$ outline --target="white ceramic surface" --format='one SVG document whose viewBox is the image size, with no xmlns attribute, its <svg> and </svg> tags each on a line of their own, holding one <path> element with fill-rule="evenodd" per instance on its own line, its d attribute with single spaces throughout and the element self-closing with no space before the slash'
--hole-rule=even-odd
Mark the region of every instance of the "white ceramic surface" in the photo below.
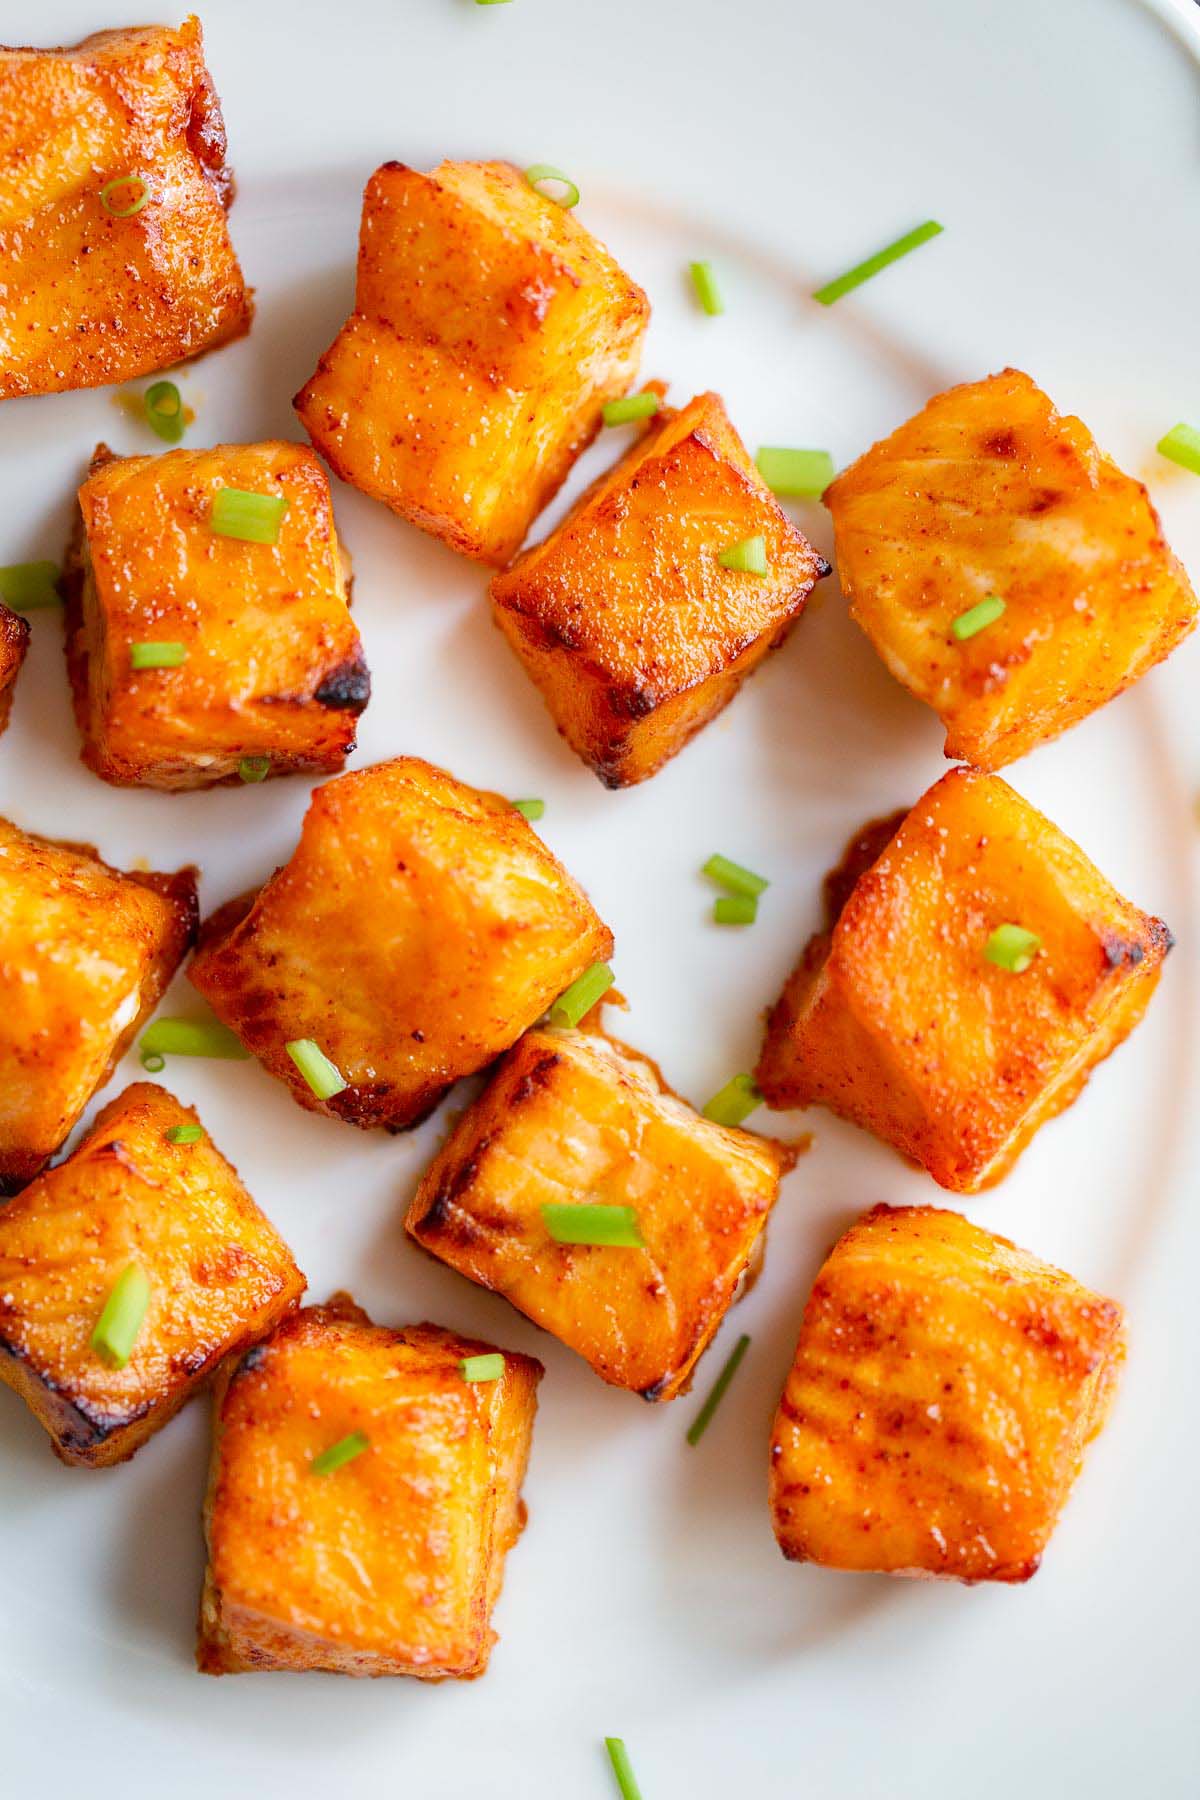
<svg viewBox="0 0 1200 1800">
<path fill-rule="evenodd" d="M 62 1469 L 17 1399 L 0 1391 L 0 1793 L 142 1797 L 412 1794 L 424 1800 L 606 1800 L 614 1791 L 599 1739 L 625 1735 L 647 1800 L 1060 1796 L 1194 1795 L 1200 1785 L 1196 1738 L 1197 1258 L 1195 778 L 1197 642 L 1134 692 L 1011 771 L 1011 779 L 1181 939 L 1146 1023 L 1000 1188 L 964 1209 L 1128 1303 L 1134 1345 L 1122 1394 L 1036 1580 L 1016 1590 L 889 1582 L 784 1565 L 764 1503 L 766 1434 L 813 1271 L 838 1229 L 870 1202 L 948 1198 L 868 1137 L 815 1112 L 816 1146 L 788 1181 L 771 1227 L 765 1271 L 699 1372 L 703 1392 L 738 1330 L 752 1333 L 752 1351 L 701 1447 L 683 1443 L 695 1400 L 655 1410 L 604 1386 L 553 1339 L 404 1243 L 401 1211 L 445 1118 L 404 1139 L 370 1136 L 302 1113 L 258 1067 L 173 1061 L 164 1077 L 201 1115 L 295 1249 L 317 1297 L 343 1284 L 384 1321 L 431 1317 L 540 1354 L 548 1365 L 529 1481 L 530 1529 L 511 1557 L 491 1672 L 472 1686 L 265 1676 L 203 1680 L 191 1668 L 208 1417 L 196 1404 L 126 1467 L 100 1474 Z M 526 0 L 484 9 L 467 0 L 209 0 L 202 10 L 240 187 L 231 225 L 260 307 L 251 337 L 186 372 L 196 443 L 300 434 L 288 402 L 348 309 L 361 184 L 378 161 L 473 153 L 561 163 L 582 185 L 582 213 L 648 290 L 656 310 L 644 372 L 670 378 L 675 398 L 715 385 L 748 441 L 826 445 L 844 463 L 943 386 L 1012 363 L 1026 367 L 1152 489 L 1176 546 L 1200 576 L 1200 482 L 1156 457 L 1153 443 L 1178 418 L 1200 420 L 1197 9 L 1183 0 L 893 0 L 691 0 Z M 891 681 L 827 581 L 791 639 L 717 723 L 649 785 L 608 795 L 559 743 L 537 695 L 487 620 L 482 572 L 335 483 L 374 687 L 355 764 L 410 750 L 503 792 L 546 796 L 544 832 L 614 926 L 627 1032 L 698 1102 L 755 1055 L 760 1019 L 816 917 L 818 879 L 861 819 L 912 799 L 943 770 L 937 722 Z M 37 831 L 95 841 L 112 860 L 199 861 L 206 910 L 286 857 L 307 799 L 304 781 L 177 797 L 108 789 L 78 764 L 56 618 L 41 613 L 0 759 L 0 810 Z M 80 467 L 98 437 L 123 450 L 154 448 L 103 391 L 12 403 L 0 410 L 0 562 L 58 555 Z M 697 865 L 717 847 L 773 877 L 753 932 L 714 930 Z M 815 282 L 932 214 L 946 235 L 830 311 L 807 300 Z M 115 22 L 98 0 L 4 1 L 0 39 L 59 43 Z M 729 311 L 711 321 L 690 303 L 683 270 L 699 254 L 718 261 Z M 615 451 L 612 433 L 577 469 L 572 492 Z M 802 525 L 828 551 L 827 518 L 800 507 Z M 140 1073 L 131 1056 L 108 1092 Z"/>
</svg>

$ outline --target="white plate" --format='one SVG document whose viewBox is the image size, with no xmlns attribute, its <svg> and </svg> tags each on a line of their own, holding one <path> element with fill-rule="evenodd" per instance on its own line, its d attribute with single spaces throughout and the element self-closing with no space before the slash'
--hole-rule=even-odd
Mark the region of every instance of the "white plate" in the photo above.
<svg viewBox="0 0 1200 1800">
<path fill-rule="evenodd" d="M 1133 1352 L 1121 1398 L 1035 1582 L 1016 1590 L 910 1584 L 785 1566 L 771 1536 L 765 1498 L 765 1438 L 811 1277 L 834 1234 L 869 1202 L 949 1199 L 867 1136 L 813 1113 L 817 1145 L 789 1180 L 772 1224 L 765 1272 L 700 1371 L 702 1391 L 740 1329 L 754 1346 L 710 1433 L 696 1451 L 682 1441 L 695 1401 L 653 1410 L 615 1391 L 516 1314 L 405 1244 L 401 1211 L 444 1121 L 398 1140 L 304 1115 L 259 1069 L 174 1061 L 165 1079 L 201 1113 L 309 1271 L 315 1296 L 345 1284 L 384 1321 L 432 1318 L 539 1353 L 548 1365 L 529 1481 L 530 1528 L 510 1560 L 491 1672 L 473 1686 L 266 1676 L 210 1682 L 191 1672 L 208 1418 L 197 1404 L 126 1467 L 101 1474 L 63 1470 L 17 1400 L 0 1393 L 1 1789 L 147 1798 L 328 1792 L 610 1800 L 601 1735 L 627 1737 L 647 1800 L 839 1796 L 1195 1794 L 1196 1286 L 1200 1144 L 1188 1135 L 1197 1001 L 1192 809 L 1198 644 L 1137 690 L 1012 771 L 1012 780 L 1181 938 L 1146 1024 L 972 1215 L 1122 1298 L 1132 1310 Z M 240 185 L 232 229 L 260 303 L 253 335 L 186 374 L 198 443 L 300 434 L 288 402 L 349 307 L 361 184 L 379 160 L 475 153 L 557 161 L 581 182 L 583 219 L 609 241 L 656 306 L 645 372 L 670 377 L 676 397 L 715 385 L 747 440 L 825 445 L 844 463 L 944 385 L 1011 363 L 1027 368 L 1153 490 L 1177 547 L 1200 573 L 1200 484 L 1154 456 L 1155 439 L 1179 417 L 1199 419 L 1195 9 L 1163 0 L 1159 19 L 1132 0 L 903 0 L 899 2 L 532 0 L 483 9 L 466 0 L 208 0 L 204 22 Z M 628 1033 L 697 1101 L 754 1058 L 759 1020 L 815 920 L 818 879 L 860 820 L 916 797 L 943 769 L 936 721 L 892 683 L 827 582 L 789 643 L 712 728 L 646 787 L 611 796 L 561 746 L 533 689 L 487 620 L 482 572 L 340 486 L 337 513 L 357 567 L 356 608 L 376 682 L 355 762 L 418 751 L 471 780 L 548 799 L 544 831 L 616 930 Z M 177 797 L 109 790 L 78 764 L 56 621 L 41 614 L 0 759 L 0 809 L 41 832 L 94 840 L 112 860 L 200 861 L 206 908 L 258 878 L 289 851 L 307 799 L 305 782 Z M 122 450 L 151 448 L 103 391 L 5 406 L 1 561 L 57 555 L 80 466 L 100 436 Z M 771 873 L 773 884 L 752 933 L 714 931 L 697 865 L 717 847 Z M 805 297 L 825 277 L 930 214 L 948 226 L 937 242 L 829 312 Z M 60 42 L 113 22 L 93 0 L 46 0 L 7 37 Z M 707 253 L 720 263 L 729 312 L 709 321 L 688 302 L 684 264 Z M 573 489 L 614 452 L 606 441 L 584 459 Z M 811 508 L 801 521 L 828 550 L 827 520 Z"/>
</svg>

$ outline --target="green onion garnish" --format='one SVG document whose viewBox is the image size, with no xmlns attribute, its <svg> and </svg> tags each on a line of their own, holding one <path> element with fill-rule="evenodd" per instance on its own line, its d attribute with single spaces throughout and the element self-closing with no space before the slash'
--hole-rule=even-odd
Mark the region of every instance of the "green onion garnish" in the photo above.
<svg viewBox="0 0 1200 1800">
<path fill-rule="evenodd" d="M 153 384 L 144 392 L 143 403 L 146 420 L 160 438 L 169 443 L 178 443 L 183 435 L 185 424 L 184 406 L 180 391 L 174 383 L 163 380 Z"/>
<path fill-rule="evenodd" d="M 709 1394 L 686 1435 L 686 1441 L 693 1446 L 697 1444 L 707 1428 L 746 1352 L 751 1341 L 748 1335 L 742 1334 L 720 1372 Z"/>
<path fill-rule="evenodd" d="M 509 0 L 476 0 L 476 4 L 481 5 L 493 5 L 509 3 Z"/>
<path fill-rule="evenodd" d="M 991 933 L 984 950 L 984 955 L 990 962 L 1015 974 L 1023 973 L 1032 963 L 1041 945 L 1040 937 L 1023 927 L 1015 924 L 1006 923 L 1000 925 Z"/>
<path fill-rule="evenodd" d="M 521 813 L 528 821 L 535 821 L 541 819 L 545 812 L 545 800 L 534 798 L 517 800 L 512 802 L 514 809 Z"/>
<path fill-rule="evenodd" d="M 195 1021 L 178 1018 L 163 1018 L 154 1021 L 142 1035 L 140 1046 L 143 1067 L 157 1070 L 163 1067 L 162 1058 L 169 1055 L 179 1055 L 244 1060 L 249 1058 L 250 1053 L 230 1029 L 216 1021 Z"/>
<path fill-rule="evenodd" d="M 551 1025 L 574 1028 L 614 982 L 614 975 L 607 964 L 598 963 L 591 966 L 559 996 L 550 1009 L 549 1017 Z"/>
<path fill-rule="evenodd" d="M 165 1069 L 165 1057 L 161 1052 L 143 1052 L 140 1059 L 144 1070 L 150 1073 L 158 1073 Z"/>
<path fill-rule="evenodd" d="M 607 426 L 617 426 L 654 416 L 659 410 L 661 403 L 659 396 L 655 392 L 646 391 L 605 402 L 602 408 L 603 423 Z"/>
<path fill-rule="evenodd" d="M 702 1117 L 723 1126 L 737 1126 L 761 1105 L 763 1096 L 750 1075 L 738 1074 L 723 1086 L 702 1109 Z"/>
<path fill-rule="evenodd" d="M 569 210 L 579 202 L 580 191 L 573 181 L 562 171 L 553 165 L 538 163 L 531 166 L 525 170 L 525 177 L 530 186 L 543 197 Z M 547 191 L 547 182 L 553 187 L 561 187 L 562 192 Z"/>
<path fill-rule="evenodd" d="M 644 1247 L 635 1209 L 629 1206 L 596 1204 L 545 1203 L 541 1208 L 542 1219 L 551 1237 L 557 1242 L 569 1244 L 640 1248 Z"/>
<path fill-rule="evenodd" d="M 125 219 L 136 215 L 144 208 L 150 197 L 149 185 L 140 175 L 126 173 L 111 180 L 101 188 L 99 196 L 101 204 L 109 215 L 118 219 Z M 123 189 L 131 190 L 130 198 L 123 204 L 118 197 Z"/>
<path fill-rule="evenodd" d="M 830 305 L 845 294 L 868 280 L 885 268 L 941 233 L 944 228 L 940 223 L 930 220 L 887 246 L 816 291 L 812 298 L 824 305 Z"/>
<path fill-rule="evenodd" d="M 724 302 L 711 263 L 707 261 L 693 261 L 690 265 L 690 271 L 695 292 L 703 311 L 711 317 L 724 313 Z"/>
<path fill-rule="evenodd" d="M 951 624 L 951 631 L 959 642 L 970 639 L 1000 618 L 1006 611 L 1006 603 L 1000 596 L 991 594 L 954 619 Z"/>
<path fill-rule="evenodd" d="M 774 494 L 784 497 L 819 499 L 832 481 L 836 472 L 832 457 L 827 451 L 768 446 L 758 449 L 755 460 L 759 472 Z"/>
<path fill-rule="evenodd" d="M 769 887 L 769 881 L 720 854 L 713 854 L 703 866 L 701 872 L 710 879 L 734 894 L 757 898 Z"/>
<path fill-rule="evenodd" d="M 210 527 L 218 535 L 243 541 L 274 545 L 278 540 L 281 523 L 288 509 L 288 501 L 284 497 L 245 491 L 230 487 L 221 487 L 214 493 L 210 513 Z"/>
<path fill-rule="evenodd" d="M 238 775 L 243 783 L 254 784 L 262 781 L 268 776 L 270 765 L 269 758 L 261 755 L 241 758 L 238 764 Z"/>
<path fill-rule="evenodd" d="M 313 1093 L 319 1100 L 328 1100 L 345 1090 L 349 1084 L 335 1064 L 327 1058 L 316 1043 L 310 1039 L 288 1041 L 284 1048 Z"/>
<path fill-rule="evenodd" d="M 1193 473 L 1200 475 L 1200 429 L 1185 423 L 1178 423 L 1157 443 L 1157 449 L 1160 454 Z"/>
<path fill-rule="evenodd" d="M 59 570 L 56 564 L 47 560 L 0 567 L 0 598 L 12 609 L 23 612 L 60 605 L 62 600 L 57 587 Z"/>
<path fill-rule="evenodd" d="M 734 543 L 718 554 L 718 562 L 726 569 L 761 576 L 768 574 L 765 536 L 756 535 Z"/>
<path fill-rule="evenodd" d="M 151 642 L 136 642 L 130 645 L 130 667 L 134 670 L 153 670 L 179 667 L 186 662 L 188 653 L 184 644 L 176 641 L 155 641 Z"/>
<path fill-rule="evenodd" d="M 90 1337 L 90 1346 L 107 1366 L 114 1369 L 123 1369 L 128 1363 L 145 1317 L 151 1293 L 149 1280 L 139 1265 L 131 1263 L 123 1271 L 112 1288 Z"/>
<path fill-rule="evenodd" d="M 323 1476 L 332 1473 L 364 1452 L 369 1446 L 370 1439 L 362 1431 L 355 1431 L 341 1439 L 313 1458 L 308 1466 L 311 1474 Z"/>
<path fill-rule="evenodd" d="M 206 1135 L 205 1130 L 201 1125 L 193 1123 L 186 1123 L 177 1125 L 167 1129 L 164 1134 L 165 1140 L 173 1144 L 189 1144 L 202 1140 Z"/>
<path fill-rule="evenodd" d="M 627 1750 L 622 1739 L 613 1737 L 605 1737 L 605 1743 L 615 1777 L 623 1800 L 642 1800 L 641 1791 L 638 1785 Z"/>
<path fill-rule="evenodd" d="M 750 896 L 736 895 L 719 897 L 713 902 L 713 921 L 720 925 L 748 925 L 754 923 L 757 915 L 758 901 Z"/>
<path fill-rule="evenodd" d="M 460 1360 L 459 1366 L 462 1377 L 467 1383 L 483 1383 L 495 1381 L 504 1374 L 505 1360 L 502 1353 L 490 1353 L 467 1357 Z"/>
</svg>

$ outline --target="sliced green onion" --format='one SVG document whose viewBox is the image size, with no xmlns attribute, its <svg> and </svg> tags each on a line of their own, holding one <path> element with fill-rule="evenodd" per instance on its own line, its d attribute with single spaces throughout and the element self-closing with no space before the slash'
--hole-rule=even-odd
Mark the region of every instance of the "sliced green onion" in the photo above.
<svg viewBox="0 0 1200 1800">
<path fill-rule="evenodd" d="M 605 1737 L 606 1747 L 622 1800 L 642 1800 L 641 1790 L 637 1782 L 627 1750 L 622 1739 L 613 1737 Z"/>
<path fill-rule="evenodd" d="M 219 1022 L 208 1020 L 195 1021 L 178 1018 L 163 1018 L 154 1021 L 142 1035 L 140 1046 L 143 1068 L 151 1068 L 150 1058 L 160 1059 L 169 1055 L 179 1055 L 244 1060 L 251 1054 L 231 1030 Z M 158 1059 L 153 1066 L 160 1070 L 164 1063 Z"/>
<path fill-rule="evenodd" d="M 702 867 L 701 873 L 733 894 L 757 898 L 769 887 L 769 881 L 720 854 L 713 854 Z"/>
<path fill-rule="evenodd" d="M 502 1353 L 490 1353 L 461 1358 L 459 1366 L 462 1377 L 467 1383 L 483 1383 L 495 1381 L 504 1374 L 505 1360 Z"/>
<path fill-rule="evenodd" d="M 726 569 L 761 576 L 768 574 L 765 536 L 756 535 L 734 543 L 719 553 L 718 562 Z"/>
<path fill-rule="evenodd" d="M 1041 945 L 1040 937 L 1023 927 L 1015 924 L 1006 923 L 1000 925 L 991 933 L 984 950 L 984 955 L 990 962 L 1015 974 L 1023 973 L 1032 963 Z"/>
<path fill-rule="evenodd" d="M 761 1105 L 763 1096 L 750 1075 L 739 1073 L 723 1086 L 702 1109 L 702 1116 L 719 1125 L 732 1127 L 737 1126 Z"/>
<path fill-rule="evenodd" d="M 158 1052 L 148 1052 L 143 1051 L 140 1059 L 143 1069 L 150 1073 L 159 1073 L 165 1069 L 165 1056 Z"/>
<path fill-rule="evenodd" d="M 259 783 L 267 777 L 270 767 L 269 757 L 261 756 L 253 756 L 240 759 L 238 765 L 238 775 L 242 782 L 248 784 Z"/>
<path fill-rule="evenodd" d="M 134 670 L 153 670 L 179 667 L 186 662 L 188 653 L 184 644 L 176 641 L 133 642 L 130 647 L 130 667 Z"/>
<path fill-rule="evenodd" d="M 178 443 L 183 435 L 185 424 L 184 406 L 180 391 L 174 383 L 164 380 L 153 384 L 144 392 L 143 403 L 146 420 L 160 438 L 169 443 Z"/>
<path fill-rule="evenodd" d="M 281 523 L 288 509 L 288 501 L 284 497 L 241 490 L 231 487 L 220 487 L 213 495 L 210 512 L 210 527 L 218 535 L 243 541 L 274 545 L 278 540 Z"/>
<path fill-rule="evenodd" d="M 1193 473 L 1200 475 L 1200 429 L 1185 423 L 1178 423 L 1158 442 L 1157 449 L 1160 454 Z"/>
<path fill-rule="evenodd" d="M 571 1244 L 616 1247 L 644 1248 L 644 1242 L 639 1229 L 636 1211 L 631 1206 L 592 1204 L 546 1203 L 541 1206 L 542 1219 L 551 1237 L 557 1242 Z"/>
<path fill-rule="evenodd" d="M 61 597 L 57 587 L 59 567 L 51 561 L 35 561 L 21 564 L 0 567 L 0 598 L 12 609 L 22 612 L 61 605 Z"/>
<path fill-rule="evenodd" d="M 832 457 L 827 451 L 771 446 L 758 449 L 755 460 L 759 472 L 770 489 L 778 496 L 819 499 L 834 478 L 836 471 Z"/>
<path fill-rule="evenodd" d="M 711 263 L 707 261 L 692 261 L 689 266 L 694 288 L 700 304 L 705 313 L 711 316 L 717 316 L 724 312 L 724 301 Z"/>
<path fill-rule="evenodd" d="M 958 641 L 967 641 L 999 619 L 1006 611 L 1006 603 L 1000 596 L 991 594 L 954 619 L 951 624 L 951 631 Z"/>
<path fill-rule="evenodd" d="M 617 426 L 654 416 L 661 406 L 660 396 L 652 391 L 645 391 L 606 402 L 602 408 L 603 423 L 607 426 Z"/>
<path fill-rule="evenodd" d="M 476 4 L 481 5 L 496 5 L 509 3 L 509 0 L 476 0 Z"/>
<path fill-rule="evenodd" d="M 541 819 L 545 812 L 545 800 L 534 798 L 517 800 L 512 802 L 514 809 L 521 813 L 528 821 L 535 821 Z"/>
<path fill-rule="evenodd" d="M 55 563 L 48 561 L 35 561 L 28 563 L 0 567 L 0 600 L 13 610 L 24 613 L 42 609 L 57 608 L 62 605 L 62 594 L 59 588 L 60 570 Z"/>
<path fill-rule="evenodd" d="M 165 1140 L 173 1144 L 189 1144 L 202 1140 L 206 1135 L 205 1130 L 201 1125 L 193 1123 L 177 1125 L 167 1129 L 164 1134 Z"/>
<path fill-rule="evenodd" d="M 151 1293 L 149 1279 L 138 1264 L 132 1262 L 124 1269 L 111 1290 L 90 1337 L 90 1347 L 109 1368 L 123 1369 L 128 1363 L 145 1317 Z"/>
<path fill-rule="evenodd" d="M 758 900 L 750 896 L 737 895 L 719 897 L 713 902 L 713 921 L 720 925 L 748 925 L 754 923 L 757 916 Z"/>
<path fill-rule="evenodd" d="M 552 1005 L 549 1015 L 551 1025 L 574 1028 L 614 982 L 614 975 L 607 964 L 598 963 L 591 966 L 566 989 Z"/>
<path fill-rule="evenodd" d="M 944 227 L 931 219 L 895 241 L 814 292 L 813 299 L 824 305 L 829 305 L 874 276 L 885 268 L 941 233 Z"/>
<path fill-rule="evenodd" d="M 322 1476 L 330 1474 L 362 1454 L 369 1446 L 370 1439 L 362 1431 L 355 1431 L 333 1444 L 313 1458 L 309 1465 L 309 1473 Z"/>
<path fill-rule="evenodd" d="M 285 1044 L 285 1050 L 316 1097 L 321 1100 L 328 1100 L 345 1090 L 349 1084 L 339 1069 L 310 1038 L 290 1041 Z"/>
<path fill-rule="evenodd" d="M 706 1431 L 748 1348 L 751 1340 L 748 1335 L 742 1334 L 720 1372 L 709 1394 L 686 1435 L 686 1442 L 694 1447 Z"/>
<path fill-rule="evenodd" d="M 141 176 L 134 174 L 125 174 L 112 179 L 101 188 L 99 196 L 101 204 L 109 215 L 118 219 L 125 219 L 136 215 L 144 208 L 150 197 L 150 186 Z M 125 204 L 120 201 L 119 196 L 124 188 L 133 190 L 131 197 Z"/>
<path fill-rule="evenodd" d="M 569 210 L 579 203 L 580 191 L 573 181 L 562 171 L 553 165 L 538 163 L 528 167 L 525 171 L 525 177 L 530 186 L 543 197 Z M 560 185 L 564 191 L 561 195 L 554 192 L 547 192 L 545 183 Z"/>
</svg>

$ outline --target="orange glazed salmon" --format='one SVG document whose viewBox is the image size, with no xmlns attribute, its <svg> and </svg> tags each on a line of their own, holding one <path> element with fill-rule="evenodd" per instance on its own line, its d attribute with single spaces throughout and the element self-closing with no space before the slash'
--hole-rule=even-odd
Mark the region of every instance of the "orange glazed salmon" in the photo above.
<svg viewBox="0 0 1200 1800">
<path fill-rule="evenodd" d="M 376 1325 L 343 1294 L 323 1306 L 305 1308 L 227 1372 L 215 1394 L 213 1454 L 205 1518 L 209 1557 L 201 1608 L 197 1662 L 204 1673 L 318 1669 L 356 1676 L 410 1675 L 427 1680 L 476 1677 L 485 1671 L 495 1637 L 490 1618 L 502 1584 L 506 1557 L 525 1524 L 520 1492 L 529 1452 L 541 1364 L 426 1324 L 395 1330 Z"/>
<path fill-rule="evenodd" d="M 772 1433 L 770 1491 L 774 1528 L 785 1557 L 841 1569 L 977 1581 L 1023 1582 L 1035 1572 L 1081 1465 L 1084 1448 L 1104 1424 L 1124 1354 L 1122 1308 L 1016 1246 L 947 1210 L 878 1206 L 861 1218 L 836 1244 L 815 1282 Z"/>
<path fill-rule="evenodd" d="M 938 713 L 946 727 L 945 755 L 992 771 L 1074 725 L 1138 680 L 1195 627 L 1198 606 L 1185 571 L 1166 543 L 1147 491 L 1104 454 L 1080 419 L 1060 414 L 1027 374 L 1012 370 L 947 390 L 838 477 L 823 496 L 834 521 L 837 565 L 852 613 L 898 680 Z"/>
<path fill-rule="evenodd" d="M 0 399 L 126 381 L 184 361 L 246 332 L 253 310 L 229 236 L 225 215 L 234 192 L 220 107 L 205 62 L 200 24 L 193 15 L 176 30 L 152 25 L 97 33 L 71 49 L 0 49 Z"/>
</svg>

